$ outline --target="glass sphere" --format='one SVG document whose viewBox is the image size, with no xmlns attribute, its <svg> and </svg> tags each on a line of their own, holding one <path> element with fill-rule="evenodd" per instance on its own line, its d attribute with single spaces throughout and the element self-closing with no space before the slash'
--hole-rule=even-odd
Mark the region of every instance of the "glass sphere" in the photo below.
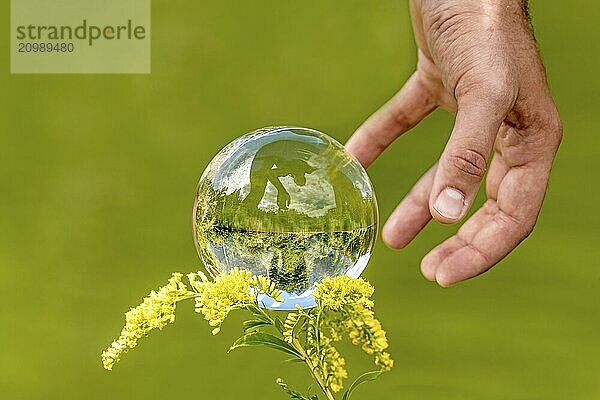
<svg viewBox="0 0 600 400">
<path fill-rule="evenodd" d="M 377 232 L 378 216 L 376 200 L 371 183 L 364 169 L 355 158 L 345 151 L 341 144 L 325 134 L 311 129 L 295 127 L 272 127 L 258 130 L 245 135 L 226 146 L 210 163 L 199 181 L 193 208 L 194 237 L 198 252 L 212 277 L 237 267 L 248 270 L 255 275 L 268 276 L 283 293 L 283 303 L 263 295 L 259 299 L 259 304 L 265 308 L 290 310 L 299 305 L 306 309 L 316 305 L 312 293 L 316 285 L 325 278 L 343 275 L 358 277 L 367 265 Z"/>
</svg>

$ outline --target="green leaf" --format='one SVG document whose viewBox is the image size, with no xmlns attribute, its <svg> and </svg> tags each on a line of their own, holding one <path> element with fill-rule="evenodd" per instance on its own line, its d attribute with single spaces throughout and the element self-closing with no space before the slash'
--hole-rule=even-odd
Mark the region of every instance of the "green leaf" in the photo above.
<svg viewBox="0 0 600 400">
<path fill-rule="evenodd" d="M 264 311 L 254 304 L 248 304 L 245 306 L 247 310 L 251 312 L 256 319 L 259 320 L 266 322 L 271 323 L 270 319 L 269 319 L 268 315 L 266 315 Z"/>
<path fill-rule="evenodd" d="M 243 328 L 245 332 L 247 332 L 260 327 L 261 326 L 270 325 L 270 322 L 266 322 L 261 320 L 248 320 L 243 322 Z"/>
<path fill-rule="evenodd" d="M 284 362 L 304 362 L 304 359 L 296 357 L 295 357 L 288 359 L 284 360 Z"/>
<path fill-rule="evenodd" d="M 348 400 L 355 389 L 359 386 L 367 382 L 372 381 L 378 378 L 382 373 L 382 371 L 371 371 L 363 374 L 358 377 L 351 385 L 343 395 L 342 400 Z"/>
<path fill-rule="evenodd" d="M 274 320 L 274 324 L 276 328 L 279 332 L 283 332 L 285 330 L 282 322 L 279 317 L 275 317 Z"/>
<path fill-rule="evenodd" d="M 228 352 L 241 347 L 264 345 L 291 355 L 301 358 L 300 353 L 292 346 L 283 340 L 271 334 L 263 332 L 252 332 L 241 337 L 233 343 Z"/>
</svg>

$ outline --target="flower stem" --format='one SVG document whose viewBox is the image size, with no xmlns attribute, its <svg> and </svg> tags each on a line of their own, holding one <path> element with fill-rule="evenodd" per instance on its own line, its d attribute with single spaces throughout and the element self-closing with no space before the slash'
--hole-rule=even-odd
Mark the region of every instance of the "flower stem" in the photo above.
<svg viewBox="0 0 600 400">
<path fill-rule="evenodd" d="M 311 374 L 314 378 L 323 392 L 326 396 L 328 400 L 335 400 L 335 398 L 321 376 L 316 370 L 316 368 L 313 364 L 305 350 L 301 344 L 298 339 L 294 338 L 292 344 L 298 351 L 302 356 L 309 369 Z"/>
</svg>

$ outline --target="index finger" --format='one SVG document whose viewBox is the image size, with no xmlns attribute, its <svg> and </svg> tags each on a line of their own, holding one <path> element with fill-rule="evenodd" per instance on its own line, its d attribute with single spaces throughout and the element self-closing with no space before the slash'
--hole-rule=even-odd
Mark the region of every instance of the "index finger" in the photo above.
<svg viewBox="0 0 600 400">
<path fill-rule="evenodd" d="M 362 165 L 366 168 L 398 137 L 412 128 L 437 107 L 435 100 L 431 94 L 426 88 L 421 80 L 417 70 L 408 80 L 402 89 L 359 127 L 345 145 L 346 150 L 355 156 Z"/>
</svg>

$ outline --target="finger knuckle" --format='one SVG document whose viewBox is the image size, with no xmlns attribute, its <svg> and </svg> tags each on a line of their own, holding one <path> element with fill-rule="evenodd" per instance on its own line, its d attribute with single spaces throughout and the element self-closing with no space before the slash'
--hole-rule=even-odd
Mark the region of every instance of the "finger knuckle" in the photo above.
<svg viewBox="0 0 600 400">
<path fill-rule="evenodd" d="M 529 128 L 534 133 L 537 138 L 553 145 L 557 146 L 561 143 L 563 136 L 563 124 L 558 111 L 554 105 L 550 107 L 546 107 L 535 112 L 530 118 Z"/>
<path fill-rule="evenodd" d="M 461 22 L 465 19 L 466 15 L 464 7 L 456 4 L 437 4 L 437 5 L 426 8 L 424 14 L 426 25 L 434 32 L 444 32 L 458 22 Z"/>
<path fill-rule="evenodd" d="M 455 94 L 459 103 L 466 103 L 469 105 L 473 103 L 480 104 L 487 104 L 495 108 L 508 109 L 514 102 L 516 96 L 514 85 L 511 84 L 507 73 L 497 73 L 491 74 L 487 72 L 470 71 L 470 73 L 464 75 L 461 80 L 457 83 Z"/>
<path fill-rule="evenodd" d="M 471 149 L 460 149 L 449 154 L 447 161 L 450 167 L 457 171 L 460 176 L 467 176 L 479 181 L 483 178 L 486 172 L 487 164 L 487 159 L 481 152 Z"/>
<path fill-rule="evenodd" d="M 535 227 L 537 219 L 535 215 L 524 218 L 518 218 L 507 213 L 501 210 L 494 216 L 497 218 L 497 222 L 508 230 L 515 233 L 515 246 L 522 241 L 529 237 L 533 231 Z"/>
<path fill-rule="evenodd" d="M 489 81 L 485 86 L 483 90 L 483 94 L 487 100 L 493 104 L 504 106 L 509 106 L 514 100 L 515 96 L 513 88 L 509 83 L 507 77 L 503 76 L 499 76 L 491 79 Z"/>
<path fill-rule="evenodd" d="M 531 235 L 534 230 L 536 223 L 536 218 L 530 218 L 527 220 L 525 220 L 520 223 L 517 227 L 517 231 L 519 235 L 518 237 L 522 240 L 521 241 L 526 239 Z"/>
</svg>

